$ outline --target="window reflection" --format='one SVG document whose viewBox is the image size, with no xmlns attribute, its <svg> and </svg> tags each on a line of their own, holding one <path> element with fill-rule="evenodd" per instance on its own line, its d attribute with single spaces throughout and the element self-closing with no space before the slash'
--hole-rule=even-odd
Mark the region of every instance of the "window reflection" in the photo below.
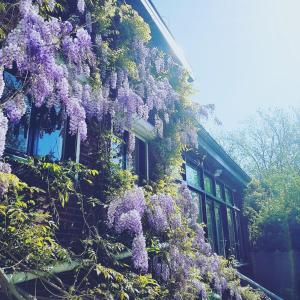
<svg viewBox="0 0 300 300">
<path fill-rule="evenodd" d="M 25 97 L 25 102 L 27 107 L 26 112 L 24 116 L 22 116 L 21 120 L 16 124 L 9 122 L 8 125 L 8 129 L 6 137 L 6 148 L 10 151 L 12 151 L 18 153 L 27 153 L 29 134 L 29 128 L 31 112 L 31 105 L 27 97 Z"/>
<path fill-rule="evenodd" d="M 206 202 L 206 216 L 207 222 L 206 226 L 207 226 L 208 239 L 212 247 L 213 251 L 216 251 L 216 242 L 214 228 L 214 217 L 213 206 L 211 201 L 207 199 Z"/>
<path fill-rule="evenodd" d="M 196 192 L 192 191 L 191 192 L 191 196 L 192 194 L 193 201 L 197 201 L 198 212 L 198 216 L 197 221 L 198 223 L 202 223 L 204 222 L 203 218 L 202 201 L 202 195 Z"/>
<path fill-rule="evenodd" d="M 31 112 L 31 105 L 28 97 L 24 97 L 24 101 L 26 105 L 26 112 L 24 116 L 22 116 L 21 120 L 17 123 L 8 122 L 8 129 L 6 137 L 6 149 L 9 151 L 19 153 L 27 153 L 28 140 L 29 128 Z M 22 84 L 21 80 L 19 80 L 12 74 L 6 71 L 3 72 L 3 77 L 5 84 L 3 93 L 3 97 L 8 97 L 12 95 L 18 90 L 22 88 Z"/>
<path fill-rule="evenodd" d="M 236 256 L 236 250 L 235 235 L 234 224 L 232 210 L 229 208 L 227 208 L 227 219 L 228 223 L 229 239 L 230 248 L 229 249 L 229 254 L 232 255 Z"/>
<path fill-rule="evenodd" d="M 220 183 L 216 183 L 216 197 L 220 199 L 224 198 L 223 197 L 222 192 L 222 188 Z"/>
<path fill-rule="evenodd" d="M 245 252 L 243 242 L 243 238 L 241 226 L 241 215 L 236 210 L 235 212 L 235 216 L 237 232 L 238 238 L 237 243 L 239 259 L 242 260 L 244 260 L 245 259 L 244 254 Z"/>
<path fill-rule="evenodd" d="M 219 204 L 215 203 L 215 212 L 216 228 L 217 236 L 218 250 L 218 254 L 221 255 L 225 256 L 225 242 L 223 228 L 222 216 L 221 207 Z"/>
<path fill-rule="evenodd" d="M 43 106 L 43 107 L 34 109 L 34 118 L 33 123 L 35 126 L 33 127 L 35 140 L 34 138 L 33 156 L 34 155 L 41 157 L 47 156 L 53 160 L 58 160 L 62 159 L 63 141 L 63 135 L 64 131 L 62 125 L 62 115 L 61 108 L 57 107 L 49 109 Z"/>
<path fill-rule="evenodd" d="M 140 139 L 136 137 L 135 138 L 135 149 L 133 154 L 134 170 L 138 177 L 140 185 L 144 180 L 148 179 L 147 178 L 147 154 L 146 143 L 144 142 Z"/>
<path fill-rule="evenodd" d="M 213 194 L 213 185 L 212 180 L 208 175 L 204 175 L 204 185 L 205 191 L 211 194 Z"/>
<path fill-rule="evenodd" d="M 226 202 L 227 202 L 233 205 L 233 199 L 231 190 L 230 190 L 227 188 L 225 188 L 225 192 Z"/>
<path fill-rule="evenodd" d="M 125 158 L 124 143 L 124 139 L 121 138 L 115 135 L 113 135 L 111 142 L 111 158 L 113 163 L 117 165 L 121 168 L 125 168 Z"/>
<path fill-rule="evenodd" d="M 200 188 L 200 176 L 198 170 L 194 168 L 188 164 L 186 164 L 186 180 L 188 184 L 189 185 L 195 188 L 201 189 Z"/>
</svg>

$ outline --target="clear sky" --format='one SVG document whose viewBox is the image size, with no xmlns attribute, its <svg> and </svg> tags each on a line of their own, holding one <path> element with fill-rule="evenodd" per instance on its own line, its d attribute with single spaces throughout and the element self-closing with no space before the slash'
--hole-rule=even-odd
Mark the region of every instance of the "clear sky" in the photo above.
<svg viewBox="0 0 300 300">
<path fill-rule="evenodd" d="M 186 57 L 192 67 L 195 79 L 194 85 L 197 92 L 195 98 L 202 103 L 214 103 L 216 107 L 216 115 L 222 122 L 225 129 L 232 129 L 258 109 L 275 106 L 279 107 L 300 106 L 300 0 L 152 0 L 179 44 L 183 49 Z"/>
</svg>

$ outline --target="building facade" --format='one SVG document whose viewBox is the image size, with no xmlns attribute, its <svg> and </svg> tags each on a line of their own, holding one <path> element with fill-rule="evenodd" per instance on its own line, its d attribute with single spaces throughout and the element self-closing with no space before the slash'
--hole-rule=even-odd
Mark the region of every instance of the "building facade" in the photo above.
<svg viewBox="0 0 300 300">
<path fill-rule="evenodd" d="M 224 150 L 209 134 L 203 127 L 199 126 L 199 147 L 183 154 L 184 162 L 182 179 L 186 181 L 197 203 L 199 223 L 205 224 L 207 238 L 215 252 L 227 258 L 234 257 L 242 264 L 249 262 L 246 224 L 242 214 L 243 198 L 243 191 L 250 179 L 246 173 L 236 164 Z M 26 100 L 26 113 L 17 124 L 10 123 L 6 140 L 6 155 L 21 157 L 25 156 L 44 157 L 54 160 L 73 160 L 92 167 L 95 160 L 100 137 L 90 134 L 83 144 L 78 137 L 69 135 L 69 124 L 62 116 L 64 112 L 59 108 L 51 108 L 50 115 L 48 109 L 43 106 L 38 108 L 31 104 L 29 96 Z M 138 183 L 142 184 L 151 179 L 151 142 L 155 137 L 156 131 L 152 123 L 136 118 L 130 131 L 125 131 L 124 135 L 120 137 L 121 142 L 111 142 L 111 149 L 115 152 L 114 159 L 123 169 L 132 169 L 138 177 Z M 177 47 L 171 34 L 151 2 L 146 0 L 128 1 L 140 14 L 151 27 L 153 45 L 170 54 L 185 68 L 190 70 L 188 63 Z M 75 236 L 80 229 L 79 208 L 75 206 L 62 218 L 61 238 L 65 238 L 66 233 Z M 19 89 L 23 85 L 17 79 L 12 72 L 4 71 L 5 89 L 4 93 L 11 93 Z M 128 154 L 127 150 L 130 137 L 130 133 L 134 133 L 135 147 L 132 153 Z M 191 70 L 189 80 L 193 80 Z"/>
</svg>

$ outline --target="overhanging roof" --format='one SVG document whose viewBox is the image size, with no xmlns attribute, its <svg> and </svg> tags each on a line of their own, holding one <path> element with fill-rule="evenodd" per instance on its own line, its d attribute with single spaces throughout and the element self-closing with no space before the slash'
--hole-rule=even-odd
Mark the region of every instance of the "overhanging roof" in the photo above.
<svg viewBox="0 0 300 300">
<path fill-rule="evenodd" d="M 247 186 L 251 179 L 247 173 L 236 163 L 218 142 L 206 131 L 204 127 L 200 125 L 199 128 L 199 148 L 201 148 L 213 159 L 223 168 L 229 173 L 244 186 Z"/>
</svg>

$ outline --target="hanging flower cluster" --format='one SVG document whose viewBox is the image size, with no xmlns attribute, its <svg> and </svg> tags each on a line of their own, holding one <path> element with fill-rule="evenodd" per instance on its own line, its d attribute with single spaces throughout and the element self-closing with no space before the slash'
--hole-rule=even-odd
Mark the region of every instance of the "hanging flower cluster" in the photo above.
<svg viewBox="0 0 300 300">
<path fill-rule="evenodd" d="M 164 259 L 162 259 L 158 262 L 154 261 L 154 268 L 158 277 L 162 277 L 164 281 L 173 280 L 178 284 L 178 295 L 183 294 L 190 288 L 196 291 L 196 295 L 201 295 L 205 300 L 211 288 L 198 279 L 207 278 L 212 283 L 214 290 L 220 293 L 227 287 L 227 283 L 221 267 L 221 262 L 220 257 L 213 253 L 210 245 L 205 240 L 205 234 L 202 226 L 196 223 L 197 208 L 193 204 L 194 201 L 186 184 L 182 183 L 178 190 L 178 194 L 176 198 L 164 194 L 151 196 L 150 206 L 147 210 L 147 214 L 150 226 L 158 234 L 166 231 L 170 232 L 168 241 L 169 247 Z M 191 226 L 193 230 L 188 229 Z"/>
<path fill-rule="evenodd" d="M 2 156 L 4 151 L 5 145 L 5 138 L 7 130 L 8 122 L 7 118 L 6 118 L 1 110 L 0 111 L 0 157 Z"/>
<path fill-rule="evenodd" d="M 126 53 L 126 58 L 119 59 L 118 66 L 111 65 L 110 58 L 111 52 L 110 45 L 101 34 L 94 34 L 94 41 L 90 34 L 94 27 L 91 13 L 87 11 L 89 24 L 76 24 L 51 16 L 46 16 L 40 12 L 42 6 L 46 4 L 50 11 L 55 9 L 56 1 L 46 1 L 20 0 L 19 5 L 20 19 L 17 23 L 15 28 L 9 32 L 0 51 L 0 72 L 14 68 L 23 82 L 22 88 L 7 99 L 2 99 L 0 110 L 4 111 L 10 122 L 18 122 L 26 111 L 24 95 L 29 95 L 32 103 L 38 107 L 44 105 L 49 108 L 59 106 L 63 108 L 64 117 L 69 120 L 69 130 L 71 134 L 79 134 L 82 140 L 86 139 L 87 131 L 86 118 L 96 118 L 101 121 L 105 115 L 110 114 L 116 127 L 120 129 L 131 128 L 134 118 L 141 118 L 147 120 L 152 110 L 156 114 L 154 123 L 160 136 L 164 135 L 164 123 L 169 123 L 169 116 L 180 101 L 180 97 L 171 84 L 168 76 L 171 69 L 176 75 L 179 82 L 183 77 L 184 71 L 169 58 L 157 49 L 146 46 L 149 38 L 135 32 L 134 28 L 131 42 L 111 42 L 117 49 L 115 53 Z M 131 12 L 126 5 L 121 5 L 120 10 L 121 19 L 126 15 L 132 17 Z M 78 0 L 78 10 L 81 14 L 87 10 L 85 0 Z M 1 75 L 0 84 L 0 93 L 4 88 L 4 82 Z M 124 60 L 129 63 L 122 66 Z"/>
<path fill-rule="evenodd" d="M 74 28 L 69 21 L 63 22 L 55 18 L 50 18 L 46 20 L 40 15 L 38 6 L 33 4 L 30 0 L 22 0 L 19 5 L 19 9 L 21 18 L 15 29 L 10 32 L 6 38 L 4 46 L 0 51 L 0 63 L 3 68 L 11 69 L 15 64 L 21 76 L 28 78 L 29 82 L 25 82 L 29 87 L 26 92 L 32 96 L 33 103 L 38 107 L 45 105 L 49 108 L 60 104 L 64 105 L 66 114 L 70 119 L 70 131 L 72 134 L 79 133 L 83 140 L 86 136 L 86 125 L 85 121 L 86 115 L 82 102 L 82 88 L 81 79 L 88 74 L 90 69 L 89 65 L 93 64 L 94 56 L 91 49 L 91 39 L 87 31 L 82 28 Z M 13 121 L 17 121 L 25 113 L 23 96 L 22 93 L 17 93 L 5 106 L 9 118 Z"/>
<path fill-rule="evenodd" d="M 180 296 L 191 294 L 198 298 L 201 295 L 203 299 L 207 299 L 211 289 L 220 294 L 229 287 L 231 294 L 240 300 L 240 293 L 237 286 L 232 283 L 228 284 L 228 279 L 224 268 L 223 259 L 214 253 L 210 245 L 205 239 L 205 235 L 203 226 L 195 222 L 195 218 L 191 217 L 195 214 L 195 209 L 192 196 L 185 183 L 178 187 L 178 193 L 176 197 L 164 193 L 151 195 L 146 205 L 143 189 L 137 188 L 125 192 L 123 196 L 114 199 L 110 204 L 108 211 L 108 223 L 110 228 L 113 228 L 120 234 L 124 232 L 130 233 L 133 238 L 132 247 L 132 258 L 134 267 L 138 270 L 146 272 L 148 268 L 148 257 L 146 249 L 146 241 L 144 236 L 145 232 L 151 232 L 158 237 L 161 245 L 166 245 L 161 251 L 161 253 L 155 256 L 152 263 L 155 276 L 167 285 L 172 282 L 176 287 L 174 295 L 174 299 L 181 299 Z"/>
<path fill-rule="evenodd" d="M 120 233 L 126 232 L 130 234 L 134 237 L 132 244 L 132 249 L 133 261 L 134 267 L 142 272 L 147 272 L 148 268 L 148 255 L 146 249 L 146 243 L 145 238 L 143 234 L 142 222 L 142 218 L 144 214 L 146 208 L 146 204 L 144 194 L 141 188 L 136 188 L 131 190 L 126 191 L 123 196 L 113 199 L 109 207 L 108 212 L 108 226 L 115 229 L 117 233 L 122 234 Z"/>
</svg>

